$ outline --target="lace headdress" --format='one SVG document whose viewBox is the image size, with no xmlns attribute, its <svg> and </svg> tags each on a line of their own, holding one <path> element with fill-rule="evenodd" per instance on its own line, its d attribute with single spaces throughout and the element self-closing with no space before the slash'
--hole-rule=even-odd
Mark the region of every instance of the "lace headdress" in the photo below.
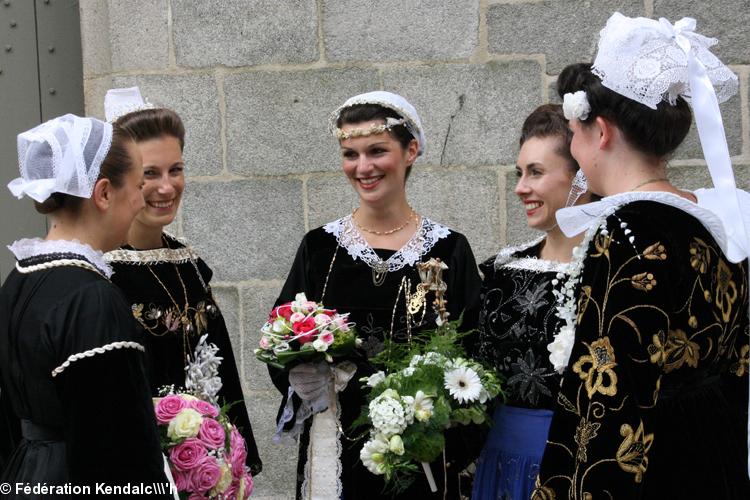
<svg viewBox="0 0 750 500">
<path fill-rule="evenodd" d="M 398 125 L 404 125 L 417 141 L 419 146 L 418 155 L 423 154 L 425 146 L 425 138 L 420 118 L 415 109 L 406 99 L 399 95 L 385 91 L 374 91 L 355 96 L 350 98 L 332 113 L 329 119 L 329 129 L 336 138 L 342 139 L 384 132 Z M 393 110 L 399 115 L 401 119 L 389 118 L 384 125 L 378 125 L 365 129 L 347 133 L 337 127 L 337 121 L 342 110 L 358 104 L 375 104 Z"/>
<path fill-rule="evenodd" d="M 99 175 L 101 166 L 109 150 L 112 140 L 112 125 L 93 118 L 82 118 L 70 113 L 46 122 L 18 135 L 17 140 L 20 176 L 9 183 L 8 188 L 19 199 L 26 195 L 40 203 L 45 201 L 52 193 L 63 193 L 83 198 L 90 198 Z"/>
<path fill-rule="evenodd" d="M 155 108 L 155 106 L 143 98 L 138 87 L 136 86 L 128 88 L 117 88 L 108 90 L 105 96 L 104 105 L 106 121 L 112 124 L 121 117 L 132 112 Z"/>
</svg>

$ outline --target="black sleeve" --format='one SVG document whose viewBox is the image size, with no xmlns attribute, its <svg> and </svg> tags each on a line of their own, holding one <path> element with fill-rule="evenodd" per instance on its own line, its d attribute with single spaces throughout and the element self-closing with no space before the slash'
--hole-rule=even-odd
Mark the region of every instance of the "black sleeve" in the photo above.
<svg viewBox="0 0 750 500">
<path fill-rule="evenodd" d="M 143 352 L 139 348 L 136 323 L 127 307 L 123 297 L 109 284 L 90 290 L 71 300 L 69 308 L 53 310 L 47 329 L 63 329 L 52 335 L 61 335 L 66 339 L 59 361 L 71 361 L 55 379 L 58 393 L 63 405 L 64 420 L 63 425 L 70 478 L 74 484 L 92 484 L 103 481 L 109 484 L 157 483 L 166 484 L 164 465 L 149 386 L 145 374 Z M 92 352 L 92 356 L 74 360 L 69 356 L 86 351 Z"/>
<path fill-rule="evenodd" d="M 279 296 L 274 303 L 274 307 L 284 303 L 292 301 L 297 293 L 304 292 L 309 296 L 313 296 L 312 283 L 308 274 L 309 266 L 307 244 L 307 237 L 305 237 L 300 244 L 293 263 L 284 285 Z M 287 371 L 283 370 L 267 365 L 268 371 L 274 386 L 278 389 L 282 396 L 282 398 L 277 415 L 277 421 L 280 419 L 284 408 L 287 402 L 289 384 Z M 301 401 L 296 395 L 293 396 L 294 410 L 296 412 L 300 405 Z M 287 427 L 290 428 L 295 424 L 293 420 L 287 423 Z"/>
<path fill-rule="evenodd" d="M 215 344 L 219 350 L 219 355 L 223 358 L 219 368 L 219 375 L 222 381 L 222 387 L 220 394 L 222 399 L 221 404 L 236 403 L 229 409 L 228 414 L 231 421 L 238 429 L 247 444 L 247 464 L 250 468 L 253 476 L 262 471 L 262 464 L 254 437 L 245 401 L 241 382 L 230 338 L 223 317 L 215 322 L 217 326 L 213 336 L 210 335 L 209 341 Z"/>
<path fill-rule="evenodd" d="M 0 380 L 0 471 L 4 470 L 7 465 L 12 454 L 21 439 L 20 426 L 19 421 L 14 412 L 7 393 L 1 386 L 2 384 Z"/>
</svg>

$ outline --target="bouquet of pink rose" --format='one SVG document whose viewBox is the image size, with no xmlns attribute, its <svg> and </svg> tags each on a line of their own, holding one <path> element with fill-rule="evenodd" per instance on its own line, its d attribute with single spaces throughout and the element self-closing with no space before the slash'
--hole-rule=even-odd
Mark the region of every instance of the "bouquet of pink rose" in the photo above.
<svg viewBox="0 0 750 500">
<path fill-rule="evenodd" d="M 218 498 L 228 500 L 244 500 L 249 497 L 253 487 L 253 479 L 246 465 L 247 451 L 245 441 L 225 413 L 226 408 L 222 408 L 189 394 L 170 393 L 163 397 L 154 399 L 156 418 L 161 437 L 162 448 L 167 458 L 180 497 L 189 499 Z"/>
<path fill-rule="evenodd" d="M 261 329 L 260 347 L 254 351 L 260 361 L 282 369 L 288 368 L 291 363 L 325 361 L 332 363 L 335 357 L 343 357 L 349 354 L 359 342 L 352 323 L 348 322 L 348 314 L 340 314 L 334 309 L 326 309 L 322 304 L 307 300 L 305 293 L 297 293 L 294 301 L 280 305 L 272 310 L 267 321 Z"/>
</svg>

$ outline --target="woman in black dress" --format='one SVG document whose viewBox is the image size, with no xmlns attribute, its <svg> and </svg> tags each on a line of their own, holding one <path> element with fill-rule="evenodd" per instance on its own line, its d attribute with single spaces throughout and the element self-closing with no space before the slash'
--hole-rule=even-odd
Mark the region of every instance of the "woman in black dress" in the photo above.
<svg viewBox="0 0 750 500">
<path fill-rule="evenodd" d="M 402 97 L 388 92 L 377 91 L 352 97 L 333 114 L 331 128 L 340 145 L 343 171 L 359 198 L 359 206 L 352 213 L 309 232 L 302 241 L 288 277 L 276 304 L 292 301 L 296 293 L 304 292 L 308 298 L 349 314 L 363 342 L 353 358 L 357 368 L 354 378 L 339 395 L 337 408 L 317 415 L 309 433 L 310 420 L 301 420 L 300 399 L 328 381 L 328 368 L 316 379 L 317 367 L 304 365 L 287 372 L 271 370 L 272 378 L 284 397 L 279 414 L 281 434 L 303 432 L 300 449 L 298 498 L 317 497 L 355 499 L 382 498 L 384 488 L 383 478 L 372 474 L 362 464 L 359 457 L 364 440 L 352 439 L 360 433 L 350 428 L 365 402 L 365 394 L 357 380 L 376 371 L 368 360 L 382 350 L 385 338 L 404 343 L 419 329 L 435 327 L 435 317 L 430 310 L 431 295 L 426 300 L 427 315 L 407 315 L 405 308 L 405 292 L 416 295 L 419 278 L 415 264 L 436 256 L 449 266 L 443 277 L 448 286 L 447 299 L 451 319 L 458 319 L 464 308 L 474 303 L 479 287 L 479 277 L 473 255 L 465 236 L 414 212 L 406 199 L 405 183 L 414 162 L 424 149 L 424 138 L 420 120 L 414 108 Z M 455 499 L 459 464 L 433 464 L 433 471 L 441 491 L 431 494 L 425 477 L 419 477 L 403 498 L 442 498 L 445 478 L 454 490 L 448 496 Z M 448 449 L 448 462 L 460 453 Z M 289 384 L 289 379 L 298 381 L 293 392 Z"/>
<path fill-rule="evenodd" d="M 691 125 L 691 111 L 683 96 L 691 95 L 704 148 L 716 150 L 724 139 L 703 136 L 706 117 L 718 114 L 717 98 L 729 98 L 737 87 L 737 78 L 708 51 L 711 41 L 692 32 L 696 21 L 685 18 L 674 26 L 665 20 L 631 19 L 616 12 L 602 31 L 596 62 L 568 66 L 558 78 L 558 88 L 574 133 L 571 150 L 586 175 L 591 190 L 605 197 L 599 202 L 558 211 L 557 220 L 566 235 L 586 230 L 582 244 L 574 254 L 574 264 L 580 267 L 565 280 L 557 305 L 565 323 L 555 341 L 567 346 L 564 377 L 557 399 L 534 498 L 701 498 L 750 499 L 746 449 L 748 378 L 748 285 L 746 259 L 727 243 L 742 234 L 742 217 L 726 218 L 738 196 L 733 188 L 722 193 L 725 211 L 707 211 L 702 194 L 679 190 L 666 178 L 666 159 L 681 144 Z M 716 172 L 716 157 L 706 157 L 719 188 L 735 183 L 731 172 Z M 712 98 L 715 110 L 702 107 Z M 734 234 L 726 230 L 734 223 Z"/>
<path fill-rule="evenodd" d="M 38 498 L 40 494 L 16 489 L 16 484 L 88 487 L 92 489 L 62 491 L 63 499 L 77 492 L 96 494 L 95 483 L 117 486 L 148 484 L 159 489 L 141 492 L 170 497 L 150 394 L 143 363 L 144 349 L 140 331 L 120 290 L 108 280 L 112 272 L 101 253 L 118 247 L 125 240 L 132 218 L 143 207 L 141 157 L 133 141 L 124 130 L 94 119 L 65 115 L 19 135 L 19 154 L 22 176 L 8 185 L 15 196 L 32 196 L 38 211 L 49 216 L 50 226 L 46 239 L 22 239 L 9 246 L 17 259 L 16 269 L 10 273 L 0 292 L 0 368 L 3 398 L 7 397 L 23 436 L 0 479 L 11 485 L 10 498 Z M 41 496 L 61 492 L 51 490 Z"/>
<path fill-rule="evenodd" d="M 262 467 L 245 403 L 239 374 L 226 324 L 210 288 L 211 270 L 192 248 L 163 230 L 174 221 L 185 185 L 183 153 L 185 131 L 182 121 L 174 111 L 164 108 L 154 108 L 143 101 L 137 88 L 109 90 L 105 104 L 109 120 L 119 111 L 127 111 L 114 121 L 133 136 L 143 159 L 145 208 L 137 214 L 129 231 L 126 245 L 104 255 L 115 271 L 112 281 L 124 291 L 133 314 L 146 332 L 147 371 L 154 396 L 162 386 L 185 387 L 185 368 L 200 338 L 207 334 L 207 342 L 217 345 L 222 360 L 219 370 L 222 386 L 217 398 L 220 404 L 240 402 L 229 409 L 228 415 L 245 439 L 248 449 L 247 463 L 253 474 L 259 473 Z"/>
<path fill-rule="evenodd" d="M 571 132 L 560 105 L 548 104 L 539 107 L 527 117 L 523 125 L 516 169 L 518 180 L 514 191 L 524 205 L 528 226 L 545 234 L 523 245 L 503 248 L 498 254 L 479 265 L 484 277 L 480 297 L 479 331 L 475 346 L 475 356 L 499 371 L 505 378 L 504 402 L 496 408 L 493 425 L 477 465 L 472 494 L 474 500 L 528 500 L 536 479 L 561 378 L 553 365 L 547 348 L 560 326 L 553 292 L 560 273 L 567 276 L 573 248 L 582 241 L 582 236 L 567 238 L 556 224 L 556 210 L 590 200 L 578 166 L 570 153 Z"/>
</svg>

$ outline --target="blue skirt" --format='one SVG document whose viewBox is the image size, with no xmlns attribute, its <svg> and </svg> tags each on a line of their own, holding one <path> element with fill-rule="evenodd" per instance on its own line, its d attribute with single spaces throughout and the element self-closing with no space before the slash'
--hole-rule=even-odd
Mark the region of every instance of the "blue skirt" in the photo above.
<svg viewBox="0 0 750 500">
<path fill-rule="evenodd" d="M 545 446 L 553 413 L 551 410 L 521 408 L 501 405 L 495 410 L 493 425 L 477 464 L 472 493 L 472 500 L 528 500 L 534 487 Z"/>
</svg>

